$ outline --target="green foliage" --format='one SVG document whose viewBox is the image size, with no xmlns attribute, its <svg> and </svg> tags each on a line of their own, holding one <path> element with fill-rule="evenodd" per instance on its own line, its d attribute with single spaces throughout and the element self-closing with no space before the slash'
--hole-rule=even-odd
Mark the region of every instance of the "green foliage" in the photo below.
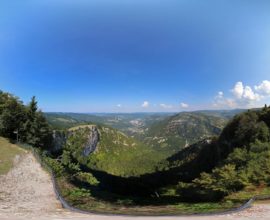
<svg viewBox="0 0 270 220">
<path fill-rule="evenodd" d="M 0 138 L 0 176 L 5 174 L 13 167 L 14 163 L 14 158 L 19 155 L 23 155 L 25 152 L 19 147 L 18 146 L 11 143 L 10 143 L 8 139 L 1 137 Z"/>
<path fill-rule="evenodd" d="M 224 167 L 214 169 L 212 175 L 210 176 L 212 176 L 214 180 L 214 184 L 212 184 L 212 188 L 214 191 L 218 191 L 221 192 L 226 195 L 230 193 L 240 189 L 244 186 L 242 181 L 235 168 L 235 165 L 231 164 L 227 164 L 223 166 Z M 195 179 L 194 182 L 196 182 Z"/>
<path fill-rule="evenodd" d="M 189 145 L 193 144 L 205 138 L 220 134 L 223 128 L 227 124 L 227 119 L 220 116 L 214 116 L 209 114 L 198 112 L 184 112 L 177 114 L 160 121 L 153 124 L 146 133 L 143 141 L 157 150 L 163 152 L 167 157 L 178 152 Z"/>
<path fill-rule="evenodd" d="M 144 198 L 133 198 L 125 196 L 121 196 L 109 193 L 105 191 L 94 191 L 86 189 L 82 189 L 77 187 L 72 184 L 68 184 L 63 180 L 57 181 L 60 186 L 61 191 L 67 201 L 72 205 L 78 208 L 92 212 L 114 214 L 144 215 L 159 215 L 157 216 L 164 215 L 191 214 L 200 213 L 206 213 L 218 211 L 222 211 L 237 207 L 241 204 L 230 201 L 226 201 L 221 203 L 190 203 L 178 202 L 171 197 L 167 197 L 163 199 L 159 198 L 154 198 L 150 199 Z M 102 194 L 102 199 L 96 198 L 95 195 L 98 194 Z"/>
<path fill-rule="evenodd" d="M 52 126 L 57 129 L 64 129 L 74 127 L 74 126 L 92 123 L 108 126 L 119 130 L 125 134 L 133 137 L 142 142 L 146 147 L 151 148 L 163 159 L 179 151 L 189 144 L 192 144 L 206 137 L 219 134 L 227 121 L 234 113 L 214 111 L 212 112 L 186 112 L 170 116 L 174 113 L 137 113 L 123 114 L 119 113 L 115 114 L 90 114 L 68 113 L 46 113 L 46 117 Z"/>
<path fill-rule="evenodd" d="M 183 151 L 173 157 L 169 158 L 167 166 L 180 171 L 182 166 L 185 170 L 185 176 L 188 177 L 187 182 L 178 184 L 177 189 L 178 194 L 184 199 L 194 201 L 210 201 L 219 200 L 226 196 L 248 187 L 261 185 L 264 186 L 270 184 L 270 156 L 269 129 L 268 125 L 270 116 L 269 109 L 265 107 L 263 110 L 248 111 L 234 117 L 223 130 L 219 138 L 214 142 L 205 145 L 203 143 L 189 147 L 186 151 Z M 191 157 L 191 161 L 186 159 Z"/>
<path fill-rule="evenodd" d="M 249 159 L 249 154 L 246 148 L 235 148 L 233 152 L 233 153 L 230 154 L 226 160 L 226 163 L 230 164 L 234 164 L 237 168 L 241 169 L 241 168 L 246 166 L 247 162 Z"/>
<path fill-rule="evenodd" d="M 64 167 L 65 167 L 66 171 L 70 173 L 71 174 L 76 174 L 81 171 L 79 163 L 74 159 L 70 151 L 66 150 L 64 150 L 62 155 L 61 162 Z"/>
<path fill-rule="evenodd" d="M 43 158 L 45 162 L 53 171 L 56 177 L 59 177 L 63 175 L 64 171 L 64 166 L 56 160 L 49 157 L 43 157 Z"/>
<path fill-rule="evenodd" d="M 98 130 L 100 136 L 100 140 L 95 151 L 88 156 L 84 156 L 83 152 L 89 135 L 91 131 L 90 127 L 95 125 L 86 125 L 69 129 L 68 133 L 69 133 L 65 147 L 62 156 L 62 163 L 66 165 L 64 161 L 70 161 L 77 162 L 82 165 L 86 166 L 90 169 L 104 171 L 113 175 L 128 176 L 138 176 L 138 175 L 155 171 L 155 167 L 159 160 L 161 159 L 162 155 L 140 142 L 112 128 L 99 125 Z"/>
<path fill-rule="evenodd" d="M 100 140 L 96 150 L 88 156 L 84 156 L 83 151 L 90 131 L 86 126 L 82 126 L 68 130 L 69 136 L 61 158 L 61 163 L 65 170 L 72 178 L 68 178 L 78 188 L 68 196 L 75 204 L 82 201 L 90 206 L 94 199 L 104 198 L 106 193 L 114 195 L 114 199 L 107 199 L 115 205 L 128 206 L 130 197 L 130 204 L 136 204 L 136 198 L 147 198 L 150 204 L 170 198 L 166 204 L 173 201 L 204 202 L 210 202 L 219 201 L 252 187 L 265 187 L 270 184 L 270 151 L 268 117 L 268 109 L 259 111 L 249 111 L 233 118 L 225 128 L 219 137 L 211 138 L 198 142 L 186 148 L 163 161 L 156 167 L 152 165 L 161 159 L 151 147 L 146 147 L 138 141 L 112 128 L 99 125 L 98 129 Z M 81 193 L 80 189 L 90 190 L 91 200 Z M 231 207 L 235 202 L 230 200 L 226 204 Z M 172 134 L 172 144 L 178 142 Z M 188 132 L 196 132 L 192 130 L 187 127 Z M 156 161 L 151 158 L 155 157 Z"/>
<path fill-rule="evenodd" d="M 41 111 L 37 111 L 38 109 L 37 102 L 34 95 L 34 97 L 32 97 L 31 101 L 27 107 L 26 105 L 26 112 L 27 118 L 24 124 L 24 129 L 26 134 L 24 140 L 27 143 L 33 146 L 44 148 L 48 147 L 51 143 L 50 144 L 51 138 L 51 131 L 45 117 L 43 115 Z"/>
<path fill-rule="evenodd" d="M 22 103 L 18 98 L 11 95 L 11 94 L 0 91 L 0 135 L 8 138 L 15 139 L 16 139 L 16 134 L 13 132 L 17 131 L 21 133 L 21 131 L 23 136 L 26 132 L 22 129 L 24 123 L 26 119 L 26 110 Z"/>
<path fill-rule="evenodd" d="M 178 193 L 185 199 L 196 201 L 212 201 L 219 200 L 226 195 L 241 189 L 245 186 L 244 185 L 245 181 L 243 180 L 242 176 L 238 174 L 235 168 L 235 165 L 231 164 L 227 164 L 220 168 L 215 168 L 212 173 L 206 173 L 204 172 L 200 174 L 200 177 L 193 180 L 192 183 L 186 184 L 182 183 L 178 184 Z"/>
<path fill-rule="evenodd" d="M 184 149 L 178 153 L 159 163 L 159 166 L 152 166 L 157 162 L 162 159 L 151 147 L 146 147 L 138 141 L 114 129 L 99 125 L 98 130 L 100 135 L 100 139 L 96 151 L 85 157 L 82 152 L 83 152 L 89 131 L 87 126 L 70 130 L 72 133 L 67 140 L 67 143 L 63 152 L 61 162 L 65 169 L 69 173 L 82 183 L 87 183 L 94 187 L 110 185 L 107 189 L 112 190 L 116 190 L 122 188 L 131 187 L 125 192 L 129 193 L 135 190 L 134 194 L 143 192 L 145 190 L 153 195 L 160 194 L 161 197 L 169 196 L 179 198 L 184 201 L 218 201 L 224 198 L 248 187 L 255 186 L 266 186 L 270 184 L 270 149 L 268 120 L 270 116 L 268 109 L 264 109 L 260 111 L 248 111 L 234 117 L 224 129 L 219 137 L 206 139 L 190 146 Z M 95 171 L 100 171 L 105 172 L 105 176 L 112 174 L 116 176 L 121 176 L 125 178 L 118 178 L 107 177 L 103 180 Z M 172 135 L 171 139 L 167 139 L 166 145 L 172 140 L 172 144 L 177 142 L 176 136 Z M 187 133 L 198 131 L 187 128 Z M 171 130 L 172 133 L 183 132 L 181 130 Z M 110 184 L 105 183 L 106 179 L 110 181 Z M 139 176 L 137 177 L 126 178 L 130 176 Z"/>
<path fill-rule="evenodd" d="M 258 141 L 251 145 L 250 155 L 250 159 L 247 164 L 246 171 L 248 175 L 249 181 L 253 184 L 265 184 L 269 185 L 270 181 L 270 143 L 260 143 Z"/>
<path fill-rule="evenodd" d="M 183 201 L 217 201 L 252 187 L 265 187 L 270 185 L 270 110 L 267 106 L 261 110 L 248 111 L 234 117 L 222 131 L 221 130 L 227 121 L 224 117 L 218 117 L 203 113 L 181 113 L 161 121 L 160 116 L 150 117 L 142 116 L 146 121 L 135 120 L 133 116 L 125 116 L 126 120 L 109 116 L 104 117 L 104 122 L 113 124 L 121 129 L 130 128 L 130 119 L 141 127 L 137 127 L 130 132 L 145 142 L 139 141 L 111 127 L 100 125 L 82 125 L 63 131 L 67 138 L 64 149 L 54 154 L 55 158 L 43 155 L 44 160 L 53 170 L 58 177 L 65 177 L 68 182 L 77 186 L 68 191 L 67 197 L 78 204 L 83 200 L 88 201 L 89 197 L 94 195 L 103 199 L 105 192 L 100 190 L 106 189 L 108 194 L 113 195 L 113 200 L 117 206 L 135 204 L 142 196 L 147 197 L 149 203 L 153 203 L 161 197 L 160 201 L 166 200 L 167 197 Z M 18 131 L 20 140 L 45 150 L 51 144 L 51 130 L 44 115 L 39 110 L 34 96 L 27 107 L 16 97 L 0 91 L 0 135 L 13 139 L 17 139 L 14 131 Z M 60 127 L 69 127 L 73 125 L 84 124 L 90 119 L 101 120 L 97 116 L 74 114 L 57 116 L 49 114 L 45 117 L 52 119 Z M 93 126 L 98 129 L 99 141 L 94 152 L 85 156 L 84 151 L 89 140 L 89 135 Z M 122 197 L 115 193 L 137 197 Z M 165 160 L 164 157 L 173 153 L 178 152 Z M 221 134 L 219 137 L 209 138 L 209 136 Z M 140 133 L 148 130 L 146 136 Z M 159 123 L 154 123 L 155 119 Z"/>
<path fill-rule="evenodd" d="M 75 199 L 82 199 L 83 197 L 87 197 L 91 196 L 91 194 L 89 190 L 82 188 L 75 188 L 71 190 L 70 190 L 67 195 L 70 199 L 74 200 Z"/>
<path fill-rule="evenodd" d="M 220 166 L 213 169 L 211 173 L 201 173 L 200 177 L 196 178 L 190 184 L 186 185 L 178 185 L 178 193 L 185 198 L 190 198 L 190 195 L 188 193 L 192 191 L 192 199 L 195 200 L 212 201 L 216 199 L 217 200 L 225 196 L 240 190 L 247 186 L 256 185 L 269 185 L 270 181 L 270 142 L 264 143 L 257 140 L 249 145 L 250 150 L 248 152 L 247 148 L 237 148 L 231 153 L 229 155 L 226 160 L 223 161 Z"/>
<path fill-rule="evenodd" d="M 99 181 L 93 176 L 94 175 L 88 172 L 87 173 L 85 172 L 79 172 L 77 176 L 77 177 L 80 181 L 85 182 L 93 186 L 97 186 L 99 183 Z"/>
<path fill-rule="evenodd" d="M 28 106 L 24 106 L 22 102 L 16 97 L 8 93 L 0 92 L 0 135 L 7 137 L 11 139 L 17 139 L 17 134 L 21 142 L 27 143 L 36 147 L 40 147 L 44 149 L 49 147 L 51 142 L 51 130 L 46 120 L 41 111 L 38 111 L 37 101 L 34 96 Z"/>
</svg>

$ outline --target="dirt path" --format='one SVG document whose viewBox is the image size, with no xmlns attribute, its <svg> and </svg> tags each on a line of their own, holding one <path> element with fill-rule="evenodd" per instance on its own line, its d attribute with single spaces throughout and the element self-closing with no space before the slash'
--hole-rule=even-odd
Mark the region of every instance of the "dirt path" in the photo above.
<svg viewBox="0 0 270 220">
<path fill-rule="evenodd" d="M 7 215 L 14 213 L 15 215 L 26 216 L 37 215 L 49 213 L 54 213 L 61 210 L 61 206 L 58 201 L 55 197 L 52 185 L 50 179 L 49 175 L 42 169 L 40 165 L 35 159 L 31 153 L 28 153 L 22 156 L 16 156 L 14 160 L 14 167 L 7 175 L 0 177 L 0 216 Z"/>
<path fill-rule="evenodd" d="M 76 219 L 81 220 L 129 220 L 133 219 L 140 220 L 151 220 L 155 219 L 166 220 L 196 220 L 201 219 L 206 220 L 245 219 L 270 219 L 270 204 L 260 204 L 256 205 L 251 208 L 239 213 L 227 215 L 195 217 L 139 217 L 117 216 L 91 215 L 87 215 L 71 212 L 63 209 L 55 196 L 50 178 L 50 176 L 42 169 L 40 165 L 30 153 L 15 158 L 15 166 L 6 176 L 0 176 L 0 219 L 42 219 L 47 220 L 51 219 L 60 220 Z"/>
</svg>

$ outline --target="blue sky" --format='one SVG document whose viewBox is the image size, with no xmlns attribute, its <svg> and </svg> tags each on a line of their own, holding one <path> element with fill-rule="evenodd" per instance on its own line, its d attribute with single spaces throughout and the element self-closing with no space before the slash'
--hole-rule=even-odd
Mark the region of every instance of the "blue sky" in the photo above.
<svg viewBox="0 0 270 220">
<path fill-rule="evenodd" d="M 201 0 L 71 0 L 14 0 L 0 2 L 0 89 L 13 93 L 27 103 L 32 95 L 37 95 L 40 107 L 45 111 L 104 112 L 181 111 L 203 109 L 222 109 L 259 106 L 265 103 L 270 104 L 270 1 L 233 0 L 229 1 Z"/>
</svg>

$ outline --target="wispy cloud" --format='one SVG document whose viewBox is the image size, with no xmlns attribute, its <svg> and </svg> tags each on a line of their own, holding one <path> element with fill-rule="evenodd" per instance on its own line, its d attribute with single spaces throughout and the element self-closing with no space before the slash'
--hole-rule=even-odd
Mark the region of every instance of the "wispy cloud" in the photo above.
<svg viewBox="0 0 270 220">
<path fill-rule="evenodd" d="M 164 109 L 172 109 L 174 107 L 172 105 L 162 104 L 164 103 L 160 104 L 160 107 Z"/>
<path fill-rule="evenodd" d="M 150 105 L 151 104 L 147 101 L 144 101 L 141 106 L 144 108 L 148 108 Z"/>
<path fill-rule="evenodd" d="M 186 103 L 182 102 L 181 104 L 180 102 L 180 107 L 183 108 L 188 108 L 190 106 Z"/>
<path fill-rule="evenodd" d="M 232 108 L 236 107 L 236 104 L 234 100 L 230 98 L 226 98 L 224 97 L 224 93 L 221 91 L 220 90 L 216 96 L 215 95 L 214 102 L 213 106 L 219 108 Z"/>
</svg>

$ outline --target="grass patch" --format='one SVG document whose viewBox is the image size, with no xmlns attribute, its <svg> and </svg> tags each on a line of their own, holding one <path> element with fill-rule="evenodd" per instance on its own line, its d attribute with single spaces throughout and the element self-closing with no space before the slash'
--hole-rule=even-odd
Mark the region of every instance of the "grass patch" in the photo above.
<svg viewBox="0 0 270 220">
<path fill-rule="evenodd" d="M 24 153 L 25 151 L 17 146 L 17 145 L 10 143 L 9 140 L 6 139 L 2 137 L 0 137 L 0 175 L 6 174 L 12 167 L 13 165 L 13 161 L 16 155 L 20 155 Z"/>
<path fill-rule="evenodd" d="M 255 186 L 249 186 L 242 190 L 237 192 L 233 193 L 226 197 L 224 198 L 228 201 L 237 202 L 245 203 L 244 202 L 255 196 L 266 196 L 270 195 L 270 187 L 262 184 L 263 185 Z M 257 203 L 260 200 L 256 200 Z"/>
</svg>

